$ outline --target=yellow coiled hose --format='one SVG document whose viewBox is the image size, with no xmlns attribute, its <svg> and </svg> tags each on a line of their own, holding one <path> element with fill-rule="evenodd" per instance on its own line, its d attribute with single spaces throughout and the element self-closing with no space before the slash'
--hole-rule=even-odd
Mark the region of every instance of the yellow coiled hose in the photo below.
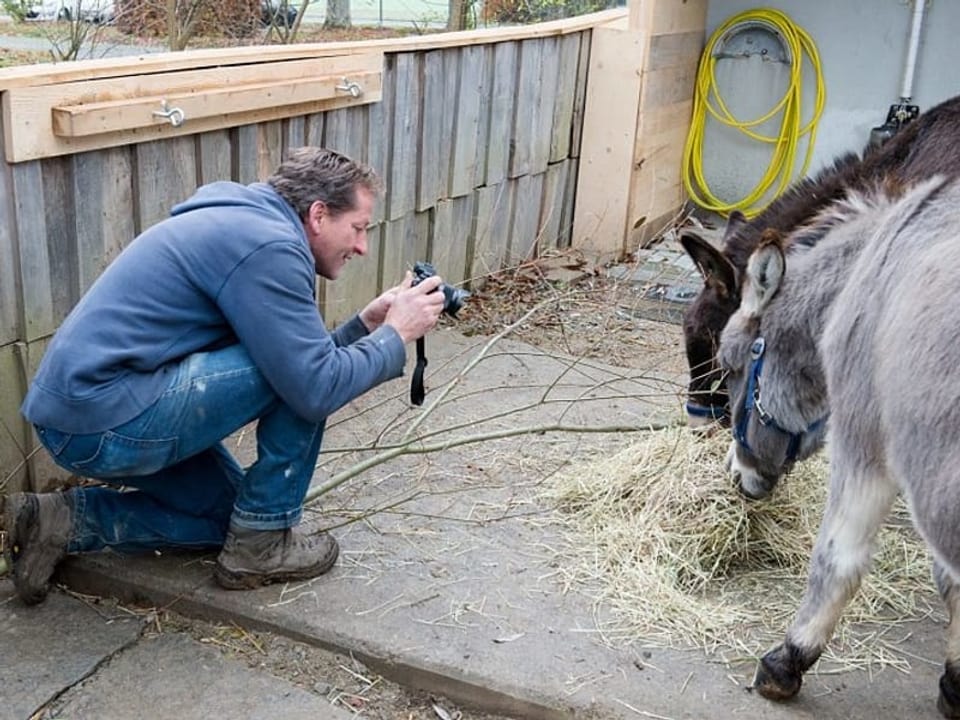
<svg viewBox="0 0 960 720">
<path fill-rule="evenodd" d="M 693 103 L 692 124 L 685 143 L 682 176 L 685 189 L 692 201 L 701 207 L 725 216 L 734 210 L 740 210 L 749 218 L 761 212 L 771 198 L 763 202 L 769 190 L 777 183 L 773 198 L 782 193 L 791 181 L 800 142 L 804 135 L 808 135 L 806 153 L 800 175 L 806 175 L 815 141 L 817 125 L 823 110 L 825 90 L 817 48 L 809 35 L 782 12 L 774 9 L 762 8 L 745 11 L 732 17 L 715 30 L 707 44 L 700 59 Z M 769 112 L 754 120 L 744 121 L 736 119 L 728 109 L 716 87 L 714 51 L 717 44 L 731 28 L 742 23 L 753 23 L 767 26 L 780 34 L 790 53 L 791 66 L 789 86 L 783 96 Z M 708 113 L 719 122 L 736 129 L 755 140 L 774 145 L 766 172 L 753 189 L 740 200 L 728 203 L 718 198 L 710 191 L 703 172 L 703 142 Z M 803 126 L 801 115 L 802 68 L 804 55 L 808 58 L 816 76 L 816 94 L 812 119 Z M 772 118 L 781 112 L 779 135 L 774 137 L 761 134 L 754 129 Z"/>
</svg>

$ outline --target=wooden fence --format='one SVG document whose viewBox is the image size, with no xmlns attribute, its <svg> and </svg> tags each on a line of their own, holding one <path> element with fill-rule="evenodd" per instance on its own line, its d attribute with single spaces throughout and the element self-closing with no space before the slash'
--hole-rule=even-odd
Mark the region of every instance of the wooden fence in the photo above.
<svg viewBox="0 0 960 720">
<path fill-rule="evenodd" d="M 385 177 L 387 192 L 378 208 L 367 258 L 349 264 L 337 283 L 320 283 L 318 297 L 325 318 L 333 326 L 394 282 L 418 259 L 432 260 L 447 282 L 470 284 L 489 272 L 545 250 L 575 243 L 597 248 L 597 235 L 588 229 L 575 239 L 578 184 L 593 182 L 578 171 L 585 123 L 601 124 L 609 103 L 623 103 L 616 86 L 593 94 L 598 107 L 587 109 L 588 85 L 596 28 L 616 28 L 614 43 L 623 48 L 625 33 L 642 53 L 622 60 L 640 75 L 649 45 L 642 32 L 627 27 L 627 12 L 619 10 L 534 26 L 379 41 L 200 51 L 0 70 L 3 146 L 0 150 L 0 423 L 0 493 L 26 487 L 40 489 L 59 482 L 60 473 L 40 452 L 24 463 L 36 441 L 19 414 L 19 403 L 51 336 L 84 291 L 133 237 L 168 214 L 170 208 L 205 182 L 228 179 L 245 183 L 261 180 L 275 168 L 287 149 L 307 144 L 332 147 L 373 165 Z M 619 251 L 626 240 L 624 211 L 615 232 L 606 249 Z M 631 138 L 636 131 L 639 94 L 626 120 Z M 630 188 L 633 160 L 618 183 Z M 360 94 L 348 91 L 353 81 L 360 85 Z"/>
</svg>

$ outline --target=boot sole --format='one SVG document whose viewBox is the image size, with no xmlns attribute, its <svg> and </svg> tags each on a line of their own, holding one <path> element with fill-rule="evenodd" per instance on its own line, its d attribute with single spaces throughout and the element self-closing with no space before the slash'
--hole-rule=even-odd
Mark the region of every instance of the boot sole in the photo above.
<svg viewBox="0 0 960 720">
<path fill-rule="evenodd" d="M 260 573 L 254 572 L 232 571 L 225 568 L 218 562 L 214 569 L 214 577 L 217 583 L 222 587 L 229 590 L 247 590 L 254 589 L 270 584 L 309 580 L 324 574 L 330 570 L 335 564 L 339 554 L 339 548 L 336 544 L 331 553 L 316 565 L 309 568 L 293 571 L 273 573 Z"/>
</svg>

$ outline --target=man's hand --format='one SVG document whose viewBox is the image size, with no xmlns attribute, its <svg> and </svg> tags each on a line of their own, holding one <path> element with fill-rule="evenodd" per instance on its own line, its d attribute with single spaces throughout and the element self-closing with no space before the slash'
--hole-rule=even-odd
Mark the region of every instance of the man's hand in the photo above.
<svg viewBox="0 0 960 720">
<path fill-rule="evenodd" d="M 382 325 L 393 302 L 397 294 L 405 287 L 409 287 L 409 280 L 412 276 L 408 273 L 403 284 L 389 289 L 369 303 L 359 314 L 360 319 L 370 333 Z"/>
<path fill-rule="evenodd" d="M 391 295 L 385 302 L 386 311 L 382 322 L 391 326 L 395 329 L 406 344 L 423 336 L 435 326 L 443 309 L 445 299 L 442 292 L 435 292 L 442 283 L 442 278 L 435 275 L 427 278 L 415 286 L 411 286 L 412 274 L 408 272 L 402 284 L 396 288 L 388 291 L 375 300 L 363 313 L 384 300 L 386 296 Z"/>
</svg>

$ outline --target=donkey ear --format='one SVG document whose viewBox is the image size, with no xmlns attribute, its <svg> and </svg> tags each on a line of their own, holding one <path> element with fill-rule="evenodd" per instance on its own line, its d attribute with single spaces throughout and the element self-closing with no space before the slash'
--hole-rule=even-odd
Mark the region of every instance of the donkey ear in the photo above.
<svg viewBox="0 0 960 720">
<path fill-rule="evenodd" d="M 693 232 L 685 230 L 680 233 L 680 242 L 703 276 L 706 285 L 714 288 L 722 298 L 734 295 L 738 292 L 738 282 L 736 270 L 730 261 L 710 243 Z"/>
<path fill-rule="evenodd" d="M 738 210 L 734 210 L 729 214 L 723 237 L 723 242 L 725 246 L 728 243 L 731 237 L 739 231 L 741 227 L 748 223 L 748 220 L 744 214 Z"/>
<path fill-rule="evenodd" d="M 743 295 L 740 308 L 743 315 L 748 318 L 756 318 L 760 316 L 781 285 L 785 270 L 785 259 L 783 251 L 777 243 L 764 243 L 750 256 L 747 266 Z"/>
</svg>

